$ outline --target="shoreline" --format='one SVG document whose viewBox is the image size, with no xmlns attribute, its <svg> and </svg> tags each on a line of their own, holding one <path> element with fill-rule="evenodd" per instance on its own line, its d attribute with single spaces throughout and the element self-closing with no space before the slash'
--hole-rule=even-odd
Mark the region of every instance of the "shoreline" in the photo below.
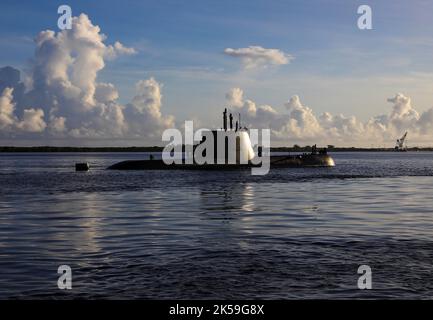
<svg viewBox="0 0 433 320">
<path fill-rule="evenodd" d="M 55 147 L 45 146 L 23 147 L 0 146 L 0 153 L 17 153 L 38 152 L 42 153 L 71 152 L 120 152 L 118 153 L 126 152 L 130 153 L 135 152 L 163 152 L 164 147 L 155 146 L 149 147 Z M 327 148 L 327 152 L 396 152 L 394 148 L 367 148 L 345 147 L 334 147 L 332 148 Z M 304 147 L 271 147 L 270 152 L 311 152 L 312 148 L 309 146 Z M 414 147 L 406 149 L 409 152 L 418 152 L 420 151 L 429 152 L 433 151 L 433 147 Z"/>
</svg>

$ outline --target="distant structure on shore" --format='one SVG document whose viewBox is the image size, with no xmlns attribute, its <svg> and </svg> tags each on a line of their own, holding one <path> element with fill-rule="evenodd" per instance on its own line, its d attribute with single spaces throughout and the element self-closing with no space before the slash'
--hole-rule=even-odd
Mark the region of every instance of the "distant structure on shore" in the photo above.
<svg viewBox="0 0 433 320">
<path fill-rule="evenodd" d="M 396 140 L 396 145 L 394 149 L 396 150 L 394 151 L 407 151 L 407 138 L 408 132 L 405 132 L 403 136 L 399 139 Z"/>
</svg>

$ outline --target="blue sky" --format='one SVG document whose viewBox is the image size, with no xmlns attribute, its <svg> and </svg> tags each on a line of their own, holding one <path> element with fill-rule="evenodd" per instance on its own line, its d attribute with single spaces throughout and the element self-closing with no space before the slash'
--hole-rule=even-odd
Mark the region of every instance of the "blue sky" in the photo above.
<svg viewBox="0 0 433 320">
<path fill-rule="evenodd" d="M 134 93 L 134 82 L 152 76 L 163 85 L 163 110 L 180 120 L 197 117 L 212 125 L 225 103 L 225 93 L 232 87 L 242 87 L 245 96 L 259 104 L 269 104 L 279 111 L 284 112 L 284 103 L 293 95 L 299 95 L 303 103 L 319 114 L 326 111 L 336 114 L 354 115 L 361 120 L 366 120 L 373 116 L 389 112 L 390 105 L 385 100 L 399 91 L 410 97 L 417 110 L 422 111 L 433 106 L 432 84 L 433 76 L 432 54 L 433 50 L 433 1 L 297 1 L 261 0 L 239 1 L 127 1 L 3 1 L 0 6 L 0 60 L 2 67 L 9 64 L 24 71 L 34 51 L 32 40 L 39 31 L 47 29 L 57 30 L 57 8 L 61 3 L 70 5 L 75 16 L 83 12 L 107 35 L 107 43 L 118 41 L 137 50 L 137 54 L 106 62 L 106 66 L 98 75 L 99 80 L 114 83 L 120 92 L 120 101 L 126 103 Z M 240 60 L 223 54 L 225 48 L 244 48 L 252 45 L 278 49 L 295 57 L 289 64 L 258 70 L 243 70 Z M 356 9 L 362 4 L 371 5 L 373 12 L 373 30 L 358 30 Z"/>
</svg>

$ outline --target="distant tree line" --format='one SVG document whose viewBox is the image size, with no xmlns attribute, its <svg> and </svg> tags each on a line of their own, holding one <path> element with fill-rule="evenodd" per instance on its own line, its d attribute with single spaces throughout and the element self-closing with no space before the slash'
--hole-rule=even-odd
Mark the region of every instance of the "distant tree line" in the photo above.
<svg viewBox="0 0 433 320">
<path fill-rule="evenodd" d="M 0 152 L 162 152 L 164 148 L 159 146 L 139 147 L 136 146 L 132 147 L 64 147 L 44 146 L 24 147 L 0 146 Z M 328 145 L 326 148 L 328 152 L 361 151 L 369 151 L 373 152 L 382 151 L 394 151 L 394 148 L 368 148 L 346 147 L 337 147 L 333 145 Z M 312 152 L 312 145 L 302 146 L 296 144 L 291 147 L 272 147 L 271 152 Z M 428 147 L 424 148 L 418 147 L 407 148 L 408 151 L 433 151 L 433 147 Z M 185 146 L 183 146 L 183 150 L 185 150 Z"/>
<path fill-rule="evenodd" d="M 163 149 L 163 147 L 156 146 L 148 147 L 61 147 L 45 146 L 23 147 L 0 146 L 0 152 L 161 152 Z"/>
</svg>

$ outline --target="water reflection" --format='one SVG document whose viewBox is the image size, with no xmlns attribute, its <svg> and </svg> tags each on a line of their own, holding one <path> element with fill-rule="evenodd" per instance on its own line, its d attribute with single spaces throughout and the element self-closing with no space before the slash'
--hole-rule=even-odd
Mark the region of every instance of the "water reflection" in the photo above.
<svg viewBox="0 0 433 320">
<path fill-rule="evenodd" d="M 279 170 L 260 178 L 233 172 L 112 172 L 102 168 L 129 156 L 117 155 L 95 157 L 100 166 L 85 174 L 75 174 L 68 164 L 83 156 L 32 157 L 28 160 L 0 159 L 6 170 L 0 169 L 0 298 L 21 295 L 27 297 L 57 297 L 58 291 L 55 285 L 57 265 L 70 262 L 77 277 L 73 297 L 204 298 L 324 298 L 356 296 L 359 291 L 350 291 L 356 263 L 361 260 L 382 266 L 381 274 L 377 274 L 377 285 L 388 283 L 396 287 L 404 279 L 414 284 L 415 291 L 400 292 L 400 297 L 411 296 L 423 289 L 427 297 L 433 290 L 426 288 L 431 272 L 433 228 L 432 201 L 431 157 L 421 156 L 398 170 L 398 174 L 413 174 L 426 176 L 377 178 L 389 173 L 396 175 L 395 155 L 378 155 L 375 160 L 360 154 L 340 156 L 339 166 L 331 170 Z M 407 274 L 407 265 L 411 265 L 411 273 Z"/>
<path fill-rule="evenodd" d="M 216 185 L 210 190 L 208 185 L 200 187 L 200 207 L 204 215 L 214 219 L 220 217 L 228 218 L 232 217 L 233 218 L 238 214 L 244 212 L 253 212 L 255 208 L 255 193 L 254 184 L 250 183 L 230 182 L 229 183 Z"/>
</svg>

